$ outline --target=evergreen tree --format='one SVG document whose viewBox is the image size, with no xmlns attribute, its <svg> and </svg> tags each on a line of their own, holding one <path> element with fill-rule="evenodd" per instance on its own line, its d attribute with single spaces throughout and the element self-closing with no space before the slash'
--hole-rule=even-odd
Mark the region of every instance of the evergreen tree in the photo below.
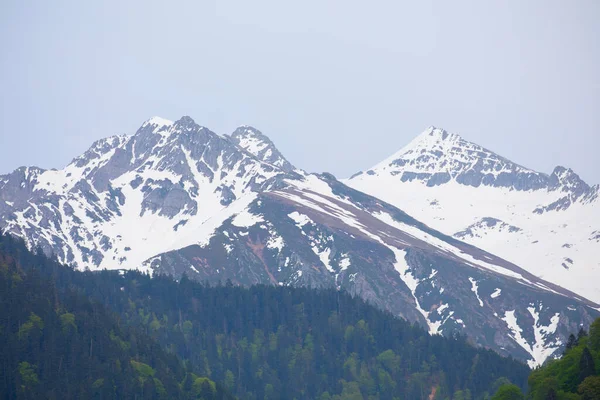
<svg viewBox="0 0 600 400">
<path fill-rule="evenodd" d="M 582 338 L 587 337 L 588 334 L 587 333 L 583 327 L 580 327 L 580 328 L 577 335 L 577 343 L 579 343 Z"/>
<path fill-rule="evenodd" d="M 574 334 L 571 333 L 568 338 L 568 340 L 565 349 L 565 353 L 569 350 L 573 348 L 577 344 L 577 340 Z"/>
<path fill-rule="evenodd" d="M 558 400 L 557 394 L 554 388 L 550 388 L 547 394 L 546 399 L 547 400 Z"/>
<path fill-rule="evenodd" d="M 600 377 L 595 367 L 600 361 L 600 353 L 588 347 L 593 341 L 600 325 L 600 317 L 591 324 L 589 335 L 579 335 L 580 339 L 561 359 L 549 360 L 543 367 L 533 370 L 528 380 L 529 386 L 527 399 L 538 400 L 600 400 Z"/>
<path fill-rule="evenodd" d="M 579 364 L 579 383 L 583 382 L 586 378 L 595 374 L 595 364 L 592 355 L 587 346 L 583 348 L 583 350 Z"/>
<path fill-rule="evenodd" d="M 600 352 L 600 319 L 596 319 L 590 326 L 589 341 L 589 345 L 592 351 Z"/>
</svg>

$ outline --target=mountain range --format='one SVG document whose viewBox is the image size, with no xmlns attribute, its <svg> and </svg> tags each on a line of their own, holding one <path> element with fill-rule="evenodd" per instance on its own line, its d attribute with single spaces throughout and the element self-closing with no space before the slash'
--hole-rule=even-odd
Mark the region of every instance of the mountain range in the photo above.
<svg viewBox="0 0 600 400">
<path fill-rule="evenodd" d="M 600 221 L 597 186 L 590 187 L 570 170 L 558 166 L 551 176 L 528 170 L 460 137 L 432 127 L 396 154 L 367 171 L 340 182 L 332 174 L 311 174 L 293 166 L 260 131 L 245 125 L 230 135 L 218 135 L 185 116 L 175 122 L 156 117 L 146 120 L 133 136 L 114 136 L 95 142 L 90 149 L 59 171 L 24 166 L 0 178 L 0 230 L 24 239 L 30 249 L 38 249 L 78 269 L 138 269 L 153 274 L 166 274 L 214 283 L 228 281 L 241 285 L 266 284 L 337 288 L 361 297 L 380 308 L 424 326 L 432 334 L 465 334 L 473 343 L 536 365 L 560 353 L 570 332 L 589 325 L 599 314 Z"/>
</svg>

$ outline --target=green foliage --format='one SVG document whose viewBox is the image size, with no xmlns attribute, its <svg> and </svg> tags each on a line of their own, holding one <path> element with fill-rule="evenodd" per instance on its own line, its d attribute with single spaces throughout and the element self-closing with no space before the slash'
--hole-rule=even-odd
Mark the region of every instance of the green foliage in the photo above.
<svg viewBox="0 0 600 400">
<path fill-rule="evenodd" d="M 64 271 L 70 277 L 83 276 L 64 267 L 60 267 L 44 257 L 29 253 L 20 242 L 0 234 L 0 307 L 0 372 L 0 399 L 116 399 L 120 398 L 183 399 L 199 398 L 191 389 L 185 392 L 179 384 L 187 374 L 186 368 L 176 356 L 168 353 L 154 340 L 131 324 L 125 324 L 104 306 L 75 290 L 76 286 L 72 280 L 50 280 L 55 276 L 62 276 L 58 271 Z M 222 387 L 211 381 L 212 395 L 204 399 L 233 399 Z"/>
<path fill-rule="evenodd" d="M 511 384 L 505 384 L 500 386 L 494 395 L 490 400 L 524 400 L 524 396 L 521 390 L 518 386 Z"/>
<path fill-rule="evenodd" d="M 71 313 L 65 313 L 61 315 L 60 316 L 61 326 L 63 333 L 74 332 L 72 331 L 77 331 L 77 327 L 75 323 L 75 315 Z"/>
<path fill-rule="evenodd" d="M 103 387 L 104 385 L 104 379 L 102 379 L 100 378 L 93 382 L 92 387 L 93 389 L 97 390 Z"/>
<path fill-rule="evenodd" d="M 595 400 L 600 399 L 600 376 L 589 376 L 579 385 L 578 389 L 578 393 L 580 393 L 582 397 L 582 400 Z"/>
<path fill-rule="evenodd" d="M 122 352 L 123 351 L 129 351 L 131 347 L 129 343 L 125 341 L 115 334 L 114 330 L 110 330 L 109 335 L 110 339 L 116 344 L 118 345 Z"/>
<path fill-rule="evenodd" d="M 578 381 L 583 382 L 586 378 L 595 374 L 595 364 L 591 353 L 588 347 L 584 347 L 580 358 L 579 365 L 579 377 Z"/>
<path fill-rule="evenodd" d="M 528 380 L 529 386 L 528 399 L 537 400 L 565 400 L 600 399 L 600 392 L 596 392 L 600 386 L 600 372 L 597 367 L 600 362 L 600 351 L 595 350 L 594 343 L 599 333 L 600 323 L 600 318 L 592 322 L 589 334 L 581 329 L 570 348 L 566 350 L 561 359 L 549 361 L 542 367 L 533 371 Z"/>
<path fill-rule="evenodd" d="M 492 351 L 471 347 L 463 337 L 447 338 L 430 335 L 422 329 L 375 308 L 356 297 L 334 290 L 263 286 L 241 288 L 228 284 L 211 287 L 183 278 L 178 283 L 165 276 L 149 276 L 133 271 L 122 274 L 110 271 L 92 273 L 72 271 L 40 256 L 32 256 L 16 242 L 0 234 L 0 251 L 8 245 L 17 248 L 12 253 L 27 270 L 20 285 L 35 287 L 30 281 L 38 282 L 35 298 L 14 320 L 28 321 L 29 312 L 34 312 L 43 322 L 42 348 L 33 348 L 34 323 L 20 346 L 28 346 L 24 360 L 40 366 L 40 382 L 48 383 L 37 398 L 56 397 L 61 384 L 69 388 L 64 398 L 212 398 L 228 397 L 217 381 L 242 399 L 327 399 L 412 400 L 458 398 L 465 400 L 481 400 L 500 377 L 524 387 L 529 370 L 523 363 L 501 357 Z M 32 295 L 15 289 L 0 306 L 5 310 L 27 301 L 21 297 Z M 55 310 L 53 290 L 58 292 L 60 314 Z M 8 369 L 17 364 L 0 359 Z M 68 336 L 62 333 L 64 325 L 72 331 Z M 45 335 L 58 329 L 61 333 Z"/>
<path fill-rule="evenodd" d="M 187 320 L 183 323 L 183 332 L 184 334 L 189 336 L 192 332 L 193 327 L 193 323 L 191 321 Z"/>
<path fill-rule="evenodd" d="M 363 396 L 362 396 L 360 388 L 357 382 L 350 382 L 342 381 L 342 389 L 341 396 L 334 396 L 334 399 L 353 400 L 363 400 Z"/>
<path fill-rule="evenodd" d="M 148 365 L 144 363 L 135 361 L 136 360 L 130 360 L 131 365 L 135 371 L 141 378 L 146 379 L 144 378 L 154 377 L 155 373 L 156 373 L 154 369 Z"/>
<path fill-rule="evenodd" d="M 19 362 L 18 368 L 20 379 L 22 383 L 22 387 L 23 389 L 27 388 L 31 388 L 39 383 L 39 380 L 36 371 L 37 366 L 31 364 L 27 362 Z"/>
<path fill-rule="evenodd" d="M 596 319 L 591 325 L 590 327 L 589 338 L 589 345 L 591 350 L 596 352 L 600 352 L 600 319 Z"/>
<path fill-rule="evenodd" d="M 18 333 L 19 340 L 23 340 L 29 337 L 33 333 L 38 333 L 44 328 L 44 324 L 41 318 L 32 312 L 29 316 L 27 322 L 20 326 Z"/>
<path fill-rule="evenodd" d="M 234 390 L 235 386 L 235 378 L 231 370 L 226 370 L 224 375 L 224 379 L 223 382 L 225 386 L 228 390 Z"/>
<path fill-rule="evenodd" d="M 461 390 L 455 392 L 452 398 L 454 400 L 471 400 L 471 395 L 470 391 L 466 390 L 465 391 Z"/>
<path fill-rule="evenodd" d="M 400 358 L 395 354 L 393 350 L 389 349 L 381 353 L 376 357 L 377 361 L 390 373 L 394 374 L 397 372 L 397 368 L 400 364 Z"/>
</svg>

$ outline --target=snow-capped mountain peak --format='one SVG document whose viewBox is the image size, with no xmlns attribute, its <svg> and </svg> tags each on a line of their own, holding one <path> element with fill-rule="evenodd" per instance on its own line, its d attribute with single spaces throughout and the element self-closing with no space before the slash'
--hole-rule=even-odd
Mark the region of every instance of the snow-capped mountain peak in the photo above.
<svg viewBox="0 0 600 400">
<path fill-rule="evenodd" d="M 355 174 L 347 181 L 348 185 L 386 201 L 411 214 L 434 228 L 509 260 L 543 278 L 561 285 L 596 301 L 600 301 L 600 288 L 588 277 L 595 276 L 600 280 L 600 249 L 594 233 L 600 229 L 599 186 L 590 187 L 571 169 L 559 166 L 550 174 L 538 172 L 521 166 L 481 146 L 438 128 L 430 127 L 402 149 L 364 173 Z"/>
<path fill-rule="evenodd" d="M 551 181 L 553 185 L 560 188 L 563 192 L 570 192 L 578 194 L 581 194 L 590 190 L 590 186 L 585 182 L 570 168 L 566 168 L 562 166 L 557 166 L 554 170 L 550 176 Z"/>
<path fill-rule="evenodd" d="M 263 133 L 249 126 L 240 127 L 230 136 L 221 136 L 185 117 L 173 122 L 155 116 L 143 123 L 133 136 L 115 136 L 99 140 L 65 168 L 54 171 L 25 166 L 0 178 L 0 230 L 23 238 L 30 248 L 39 248 L 73 267 L 97 269 L 136 269 L 217 282 L 230 279 L 237 284 L 295 285 L 344 289 L 398 315 L 422 324 L 433 334 L 467 333 L 476 343 L 538 365 L 557 350 L 569 332 L 581 325 L 588 326 L 599 305 L 581 297 L 595 282 L 583 279 L 583 287 L 565 285 L 576 294 L 560 287 L 570 280 L 514 262 L 499 248 L 502 258 L 481 249 L 512 235 L 518 242 L 508 242 L 514 254 L 539 233 L 530 227 L 545 227 L 535 220 L 555 216 L 554 207 L 565 207 L 566 201 L 534 215 L 532 202 L 521 201 L 529 192 L 501 186 L 502 193 L 517 194 L 499 214 L 493 212 L 502 196 L 491 196 L 495 202 L 483 201 L 489 208 L 471 208 L 492 186 L 482 188 L 459 182 L 477 169 L 478 158 L 510 162 L 439 128 L 431 127 L 389 161 L 355 182 L 369 182 L 399 197 L 378 196 L 384 201 L 349 188 L 329 174 L 313 175 L 294 168 Z M 549 235 L 555 241 L 538 248 L 561 248 L 559 272 L 579 269 L 579 241 Z M 583 232 L 592 249 L 600 240 L 600 226 L 572 226 L 575 232 Z M 404 212 L 417 215 L 425 208 L 424 222 L 437 228 L 438 217 L 457 229 L 443 229 L 445 233 L 461 232 L 451 237 L 429 227 Z M 421 188 L 442 170 L 450 176 L 449 184 L 437 184 L 432 195 Z M 578 186 L 573 172 L 559 168 L 555 174 L 556 184 Z M 513 217 L 525 210 L 531 217 L 531 225 Z M 479 248 L 463 243 L 501 234 L 483 242 Z M 571 192 L 554 191 L 555 195 L 574 202 Z M 408 203 L 402 210 L 390 205 L 396 198 Z M 404 181 L 412 186 L 405 190 L 396 186 Z M 456 188 L 468 188 L 469 193 L 456 192 Z M 583 218 L 583 222 L 590 225 L 594 218 Z M 528 248 L 525 254 L 541 255 Z M 557 237 L 564 246 L 555 246 Z M 463 209 L 451 209 L 458 203 Z"/>
<path fill-rule="evenodd" d="M 158 129 L 160 129 L 165 126 L 169 126 L 173 124 L 173 121 L 169 120 L 163 118 L 158 116 L 154 116 L 149 119 L 142 124 L 142 128 L 143 128 L 150 125 L 155 127 Z"/>
<path fill-rule="evenodd" d="M 455 181 L 461 184 L 472 186 L 498 186 L 509 187 L 516 190 L 527 190 L 547 184 L 548 177 L 514 163 L 477 144 L 467 141 L 457 134 L 451 133 L 443 129 L 431 126 L 415 138 L 406 146 L 367 171 L 367 175 L 383 176 L 387 175 L 397 177 L 404 181 L 411 181 L 416 180 L 424 182 L 429 186 L 435 186 Z M 358 177 L 361 173 L 354 175 L 351 179 Z"/>
<path fill-rule="evenodd" d="M 380 167 L 384 167 L 389 165 L 393 165 L 395 161 L 404 160 L 415 159 L 421 154 L 447 147 L 461 139 L 457 134 L 449 134 L 446 130 L 433 126 L 431 126 L 417 136 L 408 144 L 392 155 L 376 165 L 369 170 L 374 170 Z"/>
<path fill-rule="evenodd" d="M 260 131 L 250 126 L 245 125 L 239 127 L 230 135 L 233 142 L 259 159 L 275 166 L 287 172 L 292 172 L 295 168 L 279 151 L 270 139 Z"/>
</svg>

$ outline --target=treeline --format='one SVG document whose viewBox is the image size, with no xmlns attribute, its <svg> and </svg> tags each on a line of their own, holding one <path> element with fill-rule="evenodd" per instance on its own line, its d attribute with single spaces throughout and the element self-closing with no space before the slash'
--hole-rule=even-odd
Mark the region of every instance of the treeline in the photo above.
<svg viewBox="0 0 600 400">
<path fill-rule="evenodd" d="M 581 328 L 577 336 L 571 335 L 567 343 L 564 355 L 559 359 L 550 361 L 541 368 L 533 371 L 528 379 L 529 387 L 528 397 L 532 399 L 567 400 L 600 400 L 600 317 L 590 327 L 589 334 Z"/>
<path fill-rule="evenodd" d="M 13 256 L 20 245 L 2 236 L 0 245 L 0 399 L 159 399 L 234 399 L 222 387 L 209 379 L 200 377 L 188 371 L 174 353 L 166 352 L 154 339 L 131 324 L 124 324 L 101 303 L 91 301 L 79 291 L 60 286 L 37 268 L 21 268 L 22 263 Z M 38 259 L 37 266 L 44 268 L 44 259 Z"/>
<path fill-rule="evenodd" d="M 529 369 L 521 363 L 469 345 L 464 337 L 447 338 L 428 335 L 425 331 L 345 293 L 331 290 L 262 286 L 247 288 L 235 287 L 229 283 L 213 287 L 183 278 L 178 282 L 163 276 L 149 277 L 138 272 L 76 272 L 42 256 L 28 252 L 22 242 L 6 236 L 0 236 L 0 251 L 20 265 L 29 267 L 28 275 L 41 275 L 53 282 L 41 297 L 52 303 L 63 292 L 93 299 L 119 314 L 118 329 L 109 323 L 94 334 L 107 337 L 110 343 L 126 342 L 124 354 L 119 355 L 150 365 L 165 389 L 177 386 L 186 394 L 194 383 L 175 367 L 163 368 L 155 361 L 161 353 L 145 358 L 126 353 L 134 351 L 133 341 L 123 332 L 134 328 L 167 349 L 166 359 L 180 357 L 190 371 L 222 384 L 234 394 L 244 399 L 453 399 L 473 400 L 489 398 L 502 383 L 510 381 L 521 388 L 525 387 Z M 97 348 L 91 352 L 106 360 L 112 359 L 111 347 L 107 353 Z M 85 354 L 89 349 L 87 337 L 81 342 L 78 352 Z M 69 367 L 79 374 L 86 369 L 72 362 Z M 71 311 L 77 321 L 87 318 Z M 174 375 L 172 379 L 162 376 L 168 372 Z M 34 358 L 31 364 L 42 364 Z M 94 377 L 86 377 L 88 383 Z"/>
<path fill-rule="evenodd" d="M 528 381 L 529 390 L 526 397 L 519 387 L 508 383 L 502 384 L 491 400 L 524 400 L 525 398 L 533 400 L 600 400 L 600 317 L 591 325 L 589 335 L 582 327 L 577 335 L 571 334 L 566 345 L 566 349 L 560 359 L 549 360 L 541 367 L 531 372 Z"/>
</svg>

